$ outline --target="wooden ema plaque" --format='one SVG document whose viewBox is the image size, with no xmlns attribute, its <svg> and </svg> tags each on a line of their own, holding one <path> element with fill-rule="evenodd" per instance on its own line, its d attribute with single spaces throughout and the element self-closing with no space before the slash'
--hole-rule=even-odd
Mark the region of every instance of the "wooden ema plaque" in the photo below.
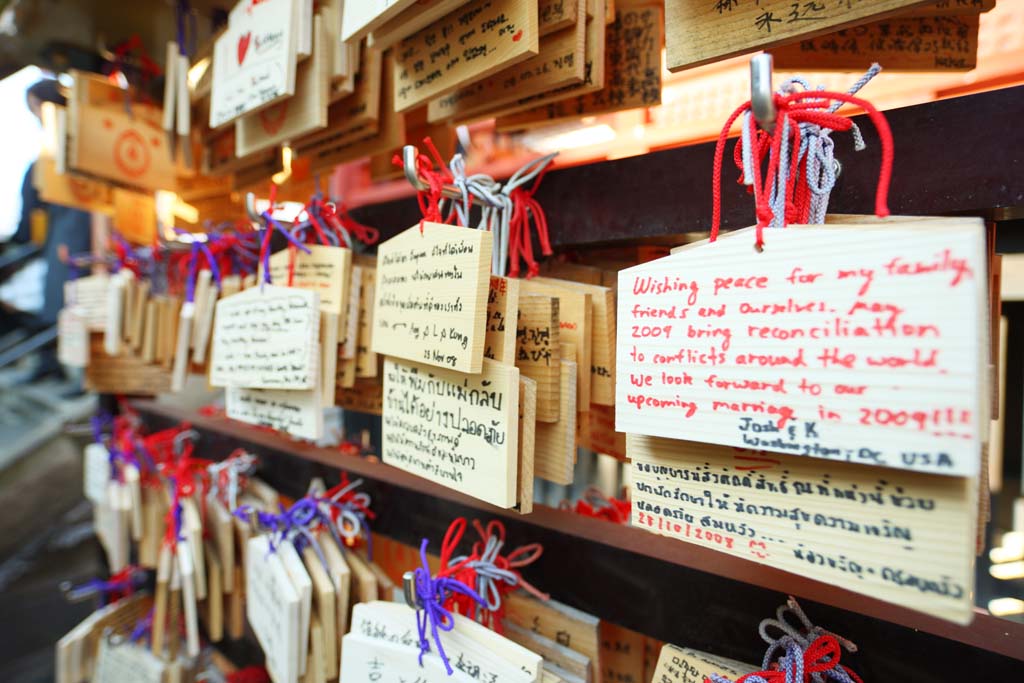
<svg viewBox="0 0 1024 683">
<path fill-rule="evenodd" d="M 390 47 L 402 39 L 414 34 L 459 9 L 466 4 L 466 0 L 420 0 L 416 4 L 372 31 L 367 37 L 367 44 L 371 47 L 382 50 Z"/>
<path fill-rule="evenodd" d="M 71 173 L 59 173 L 53 158 L 41 156 L 33 167 L 33 183 L 43 201 L 53 204 L 75 208 L 90 212 L 113 215 L 114 211 L 112 189 L 110 185 L 85 176 Z"/>
<path fill-rule="evenodd" d="M 498 130 L 513 130 L 533 127 L 554 121 L 657 105 L 661 103 L 661 86 L 663 30 L 661 18 L 662 3 L 651 0 L 617 0 L 615 10 L 616 20 L 607 28 L 604 53 L 604 88 L 586 95 L 570 92 L 541 97 L 530 103 L 530 109 L 498 117 L 495 125 Z"/>
<path fill-rule="evenodd" d="M 585 60 L 584 56 L 587 24 L 584 3 L 580 3 L 576 22 L 567 28 L 545 36 L 539 40 L 539 54 L 499 71 L 485 78 L 478 79 L 455 91 L 430 101 L 427 119 L 432 122 L 455 119 L 463 120 L 534 95 L 581 83 L 585 75 Z M 597 22 L 602 34 L 604 24 Z"/>
<path fill-rule="evenodd" d="M 736 661 L 687 648 L 682 648 L 666 643 L 661 650 L 652 681 L 656 683 L 705 683 L 710 676 L 714 674 L 725 676 L 734 681 L 747 674 L 758 671 L 757 667 Z"/>
<path fill-rule="evenodd" d="M 87 390 L 103 393 L 152 396 L 170 391 L 170 373 L 164 367 L 143 362 L 140 358 L 129 354 L 110 356 L 104 350 L 103 333 L 91 333 L 90 338 L 90 358 L 85 370 L 85 386 Z"/>
<path fill-rule="evenodd" d="M 575 345 L 579 368 L 590 368 L 592 360 L 592 340 L 591 336 L 592 316 L 592 298 L 589 293 L 576 290 L 572 283 L 544 278 L 535 278 L 521 281 L 521 291 L 523 295 L 545 295 L 559 298 L 559 315 L 560 341 Z M 579 372 L 577 379 L 577 410 L 588 410 L 591 400 L 591 372 Z"/>
<path fill-rule="evenodd" d="M 162 126 L 162 110 L 151 105 L 135 102 L 131 103 L 131 112 L 126 111 L 126 91 L 108 83 L 103 78 L 73 71 L 74 80 L 68 102 L 68 119 L 67 162 L 70 169 L 123 184 L 148 190 L 175 189 L 176 171 Z"/>
<path fill-rule="evenodd" d="M 482 79 L 502 69 L 538 54 L 537 3 L 529 0 L 475 0 L 400 42 L 395 48 L 394 77 L 394 98 L 396 111 L 402 112 L 445 94 L 467 83 Z"/>
<path fill-rule="evenodd" d="M 963 624 L 973 619 L 975 536 L 978 519 L 977 488 L 975 479 L 900 471 L 887 468 L 671 440 L 630 434 L 627 438 L 628 455 L 632 463 L 633 526 L 768 565 Z"/>
<path fill-rule="evenodd" d="M 519 302 L 518 321 L 516 328 L 516 350 L 515 363 L 523 375 L 535 381 L 537 385 L 536 419 L 541 422 L 557 422 L 560 416 L 561 372 L 561 348 L 559 322 L 560 301 L 557 297 L 536 295 L 522 296 Z"/>
<path fill-rule="evenodd" d="M 210 129 L 218 129 L 245 114 L 257 111 L 295 93 L 298 33 L 296 22 L 295 0 L 261 0 L 257 3 L 239 3 L 231 13 L 228 27 L 216 40 L 213 52 L 211 95 L 209 114 Z"/>
<path fill-rule="evenodd" d="M 505 277 L 491 276 L 489 282 L 484 357 L 509 365 L 515 365 L 517 345 L 517 326 L 519 318 L 519 280 Z"/>
<path fill-rule="evenodd" d="M 966 71 L 974 68 L 977 62 L 979 14 L 958 15 L 923 17 L 897 17 L 860 25 L 833 33 L 806 39 L 771 50 L 777 69 L 857 70 L 872 62 L 883 64 L 886 71 Z"/>
<path fill-rule="evenodd" d="M 292 140 L 311 131 L 325 128 L 328 123 L 328 106 L 331 47 L 327 42 L 321 17 L 317 16 L 314 22 L 314 51 L 311 57 L 297 67 L 295 92 L 293 96 L 253 114 L 246 115 L 238 119 L 235 126 L 236 140 L 235 146 L 238 156 L 244 156 Z"/>
<path fill-rule="evenodd" d="M 503 508 L 511 508 L 517 505 L 519 392 L 519 371 L 514 367 L 485 360 L 480 374 L 473 375 L 387 358 L 384 362 L 384 386 L 382 452 L 384 462 Z"/>
<path fill-rule="evenodd" d="M 482 368 L 493 234 L 489 232 L 426 222 L 408 229 L 379 246 L 376 275 L 372 346 L 374 352 L 470 373 L 479 373 Z"/>
<path fill-rule="evenodd" d="M 909 9 L 928 4 L 928 0 L 856 0 L 837 2 L 793 2 L 789 0 L 665 0 L 667 64 L 670 71 L 675 71 L 817 35 L 897 14 Z"/>
<path fill-rule="evenodd" d="M 983 430 L 988 432 L 987 355 L 987 277 L 984 226 L 979 219 L 902 220 L 897 218 L 858 225 L 798 226 L 771 232 L 763 253 L 755 252 L 753 229 L 733 232 L 714 243 L 691 244 L 669 256 L 619 272 L 616 427 L 619 431 L 953 475 L 977 476 Z"/>
</svg>

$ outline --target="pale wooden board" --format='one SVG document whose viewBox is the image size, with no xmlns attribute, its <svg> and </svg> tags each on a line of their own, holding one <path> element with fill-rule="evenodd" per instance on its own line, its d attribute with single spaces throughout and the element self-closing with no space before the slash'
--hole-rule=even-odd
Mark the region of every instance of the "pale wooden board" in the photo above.
<svg viewBox="0 0 1024 683">
<path fill-rule="evenodd" d="M 900 14 L 901 17 L 912 16 L 948 16 L 983 13 L 995 8 L 996 0 L 933 0 L 929 3 Z"/>
<path fill-rule="evenodd" d="M 480 374 L 471 375 L 387 357 L 384 362 L 384 395 L 381 450 L 384 462 L 504 508 L 515 507 L 517 486 L 519 369 L 485 359 Z"/>
<path fill-rule="evenodd" d="M 166 139 L 159 127 L 160 110 L 141 103 L 133 103 L 131 116 L 125 111 L 122 105 L 96 105 L 82 102 L 77 108 L 74 123 L 77 127 L 68 142 L 68 164 L 72 170 L 146 190 L 174 189 L 176 182 L 174 165 L 170 158 Z"/>
<path fill-rule="evenodd" d="M 802 3 L 795 7 L 790 0 L 761 0 L 757 2 L 718 2 L 714 0 L 665 0 L 667 63 L 672 72 L 732 56 L 839 29 L 926 4 L 929 0 L 874 0 L 870 2 Z"/>
<path fill-rule="evenodd" d="M 368 137 L 341 141 L 327 141 L 305 150 L 302 156 L 310 157 L 311 169 L 315 171 L 331 168 L 337 164 L 364 157 L 387 152 L 396 152 L 405 142 L 404 117 L 395 112 L 393 96 L 393 58 L 390 52 L 383 59 L 382 69 L 380 117 L 376 124 L 376 132 Z"/>
<path fill-rule="evenodd" d="M 54 159 L 40 156 L 33 168 L 33 183 L 44 202 L 112 216 L 114 212 L 112 189 L 110 185 L 88 177 L 70 172 L 62 174 L 58 172 Z"/>
<path fill-rule="evenodd" d="M 356 375 L 360 378 L 372 378 L 378 375 L 378 355 L 372 349 L 374 300 L 376 269 L 368 266 L 361 266 L 362 287 L 359 308 L 357 337 L 356 342 Z"/>
<path fill-rule="evenodd" d="M 571 26 L 578 20 L 578 7 L 580 3 L 586 5 L 586 0 L 538 0 L 538 24 L 540 36 L 544 36 Z"/>
<path fill-rule="evenodd" d="M 634 526 L 805 576 L 963 624 L 973 619 L 974 545 L 978 509 L 976 479 L 907 472 L 886 468 L 632 435 L 626 438 L 631 471 Z"/>
<path fill-rule="evenodd" d="M 249 623 L 266 656 L 266 666 L 273 680 L 297 680 L 300 659 L 299 646 L 299 631 L 300 597 L 279 555 L 270 551 L 269 536 L 261 535 L 249 539 L 245 557 L 246 615 Z"/>
<path fill-rule="evenodd" d="M 583 82 L 585 74 L 585 51 L 586 27 L 585 8 L 581 2 L 575 24 L 539 39 L 538 54 L 484 77 L 475 80 L 454 91 L 431 100 L 428 107 L 428 120 L 432 122 L 448 120 L 467 120 L 483 112 L 535 95 Z"/>
<path fill-rule="evenodd" d="M 213 544 L 207 541 L 205 545 L 204 556 L 207 562 L 206 572 L 208 578 L 205 617 L 207 634 L 211 642 L 216 643 L 223 639 L 224 631 L 224 606 L 223 573 L 222 566 L 217 551 Z"/>
<path fill-rule="evenodd" d="M 334 406 L 335 386 L 340 349 L 339 344 L 339 317 L 331 313 L 321 313 L 320 338 L 320 385 L 321 399 L 323 407 Z"/>
<path fill-rule="evenodd" d="M 409 8 L 415 5 L 418 0 L 350 0 L 343 5 L 341 40 L 346 42 L 363 37 L 371 31 L 383 25 Z"/>
<path fill-rule="evenodd" d="M 334 678 L 337 674 L 339 658 L 337 644 L 340 638 L 337 632 L 337 607 L 335 585 L 315 550 L 307 545 L 302 551 L 302 558 L 313 585 L 313 605 L 315 622 L 322 630 L 322 660 L 325 664 L 325 678 Z"/>
<path fill-rule="evenodd" d="M 317 378 L 316 386 L 307 390 L 252 388 L 227 385 L 225 393 L 225 408 L 227 417 L 253 425 L 269 427 L 295 437 L 315 441 L 324 436 L 322 392 Z"/>
<path fill-rule="evenodd" d="M 521 290 L 522 295 L 537 294 L 559 297 L 559 315 L 560 341 L 576 344 L 579 366 L 584 369 L 590 367 L 592 362 L 592 298 L 590 294 L 576 290 L 573 286 L 552 280 L 538 283 L 537 278 L 522 281 Z M 577 381 L 577 410 L 586 411 L 591 403 L 591 372 L 580 372 Z"/>
<path fill-rule="evenodd" d="M 358 134 L 379 120 L 382 97 L 382 56 L 380 51 L 362 47 L 364 54 L 359 72 L 354 75 L 354 83 L 352 92 L 330 104 L 327 111 L 327 128 L 323 131 L 310 133 L 295 141 L 293 147 L 297 154 L 303 155 L 308 148 L 326 144 L 336 144 L 359 139 Z"/>
<path fill-rule="evenodd" d="M 318 385 L 317 356 L 319 325 L 318 295 L 310 290 L 262 284 L 218 301 L 214 326 L 209 381 L 212 386 L 239 386 L 276 389 L 313 389 Z"/>
<path fill-rule="evenodd" d="M 533 92 L 516 93 L 518 97 L 507 102 L 475 110 L 468 118 L 489 117 L 500 117 L 526 110 L 532 110 L 541 105 L 564 100 L 571 97 L 580 97 L 603 90 L 606 80 L 606 35 L 609 29 L 602 20 L 587 19 L 585 26 L 583 51 L 581 57 L 583 61 L 583 75 L 581 79 L 561 86 Z M 591 0 L 600 4 L 603 10 L 606 0 Z"/>
<path fill-rule="evenodd" d="M 519 452 L 517 488 L 518 492 L 516 511 L 522 514 L 528 514 L 533 511 L 534 495 L 534 463 L 536 412 L 537 382 L 521 375 L 520 380 L 519 409 Z"/>
<path fill-rule="evenodd" d="M 559 322 L 560 301 L 557 297 L 538 295 L 524 295 L 519 300 L 518 319 L 516 337 L 516 365 L 524 376 L 537 381 L 537 405 L 536 420 L 551 423 L 559 420 L 561 400 L 561 348 Z"/>
<path fill-rule="evenodd" d="M 410 228 L 378 246 L 372 344 L 373 352 L 471 373 L 480 373 L 483 357 L 489 276 L 493 236 L 490 232 L 427 222 Z"/>
<path fill-rule="evenodd" d="M 328 125 L 328 103 L 330 79 L 330 62 L 332 46 L 327 41 L 322 16 L 316 15 L 314 22 L 314 51 L 310 58 L 302 62 L 297 69 L 294 95 L 258 112 L 240 117 L 235 124 L 236 140 L 235 147 L 237 155 L 244 156 L 295 139 L 311 131 L 322 129 Z"/>
<path fill-rule="evenodd" d="M 599 624 L 601 668 L 599 678 L 604 683 L 613 683 L 617 681 L 651 681 L 651 677 L 645 677 L 644 648 L 646 637 L 642 634 L 603 620 Z"/>
<path fill-rule="evenodd" d="M 666 643 L 661 649 L 652 681 L 659 683 L 703 683 L 713 674 L 719 674 L 734 681 L 747 674 L 758 671 L 758 667 L 722 657 Z"/>
<path fill-rule="evenodd" d="M 372 31 L 367 37 L 367 45 L 382 50 L 389 48 L 399 41 L 425 28 L 467 4 L 468 0 L 421 0 L 401 13 Z"/>
<path fill-rule="evenodd" d="M 567 288 L 590 295 L 592 305 L 591 334 L 591 352 L 589 366 L 591 377 L 590 403 L 608 406 L 613 406 L 615 401 L 615 350 L 616 330 L 615 295 L 611 288 L 597 285 L 589 285 L 567 280 L 558 280 L 542 277 L 534 278 L 534 282 L 559 287 Z M 587 372 L 587 363 L 580 366 L 583 372 Z M 579 410 L 585 413 L 589 407 Z"/>
<path fill-rule="evenodd" d="M 661 104 L 663 24 L 661 18 L 663 11 L 662 3 L 656 0 L 620 0 L 615 7 L 616 21 L 606 28 L 604 57 L 604 88 L 596 92 L 564 98 L 556 94 L 557 99 L 545 96 L 532 103 L 530 109 L 499 117 L 495 123 L 497 130 L 510 130 L 534 127 L 556 121 Z"/>
<path fill-rule="evenodd" d="M 445 94 L 470 82 L 486 78 L 500 70 L 536 55 L 539 50 L 537 3 L 530 0 L 475 0 L 458 10 L 403 40 L 395 47 L 394 80 L 394 99 L 396 111 L 402 112 Z"/>
<path fill-rule="evenodd" d="M 516 340 L 517 332 L 519 297 L 519 280 L 491 275 L 489 282 L 484 353 L 485 357 L 507 365 L 515 364 L 517 345 Z"/>
<path fill-rule="evenodd" d="M 325 245 L 307 245 L 308 254 L 297 249 L 285 249 L 272 254 L 270 258 L 270 272 L 272 282 L 278 286 L 311 290 L 317 292 L 321 312 L 334 314 L 346 318 L 348 295 L 351 277 L 352 253 L 350 249 Z M 289 283 L 289 270 L 294 272 Z M 262 278 L 262 266 L 260 272 Z"/>
<path fill-rule="evenodd" d="M 624 433 L 615 431 L 615 412 L 614 407 L 591 404 L 589 412 L 578 412 L 578 430 L 577 439 L 578 445 L 595 452 L 605 454 L 624 461 L 626 457 L 626 437 Z"/>
<path fill-rule="evenodd" d="M 570 361 L 561 360 L 560 415 L 558 421 L 551 423 L 537 421 L 535 432 L 535 443 L 534 458 L 535 476 L 562 485 L 572 484 L 576 452 L 575 445 L 576 423 L 576 380 L 578 364 Z"/>
<path fill-rule="evenodd" d="M 357 553 L 351 550 L 347 550 L 344 555 L 352 574 L 351 587 L 351 605 L 353 609 L 358 603 L 372 602 L 378 599 L 378 586 L 376 576 L 363 558 Z"/>
<path fill-rule="evenodd" d="M 592 664 L 589 658 L 551 639 L 515 624 L 506 624 L 505 629 L 505 636 L 511 640 L 544 657 L 545 665 L 552 664 L 587 683 L 592 683 L 594 676 Z"/>
<path fill-rule="evenodd" d="M 753 250 L 753 229 L 734 232 L 714 243 L 695 243 L 669 256 L 620 272 L 618 365 L 617 430 L 951 474 L 974 475 L 978 470 L 982 425 L 988 411 L 985 335 L 987 321 L 984 226 L 973 219 L 895 220 L 818 227 L 796 226 L 772 232 L 762 254 Z M 915 275 L 888 274 L 887 264 L 920 264 L 931 271 Z M 949 267 L 956 262 L 971 270 L 959 275 Z M 885 249 L 878 248 L 875 239 L 884 235 Z"/>
<path fill-rule="evenodd" d="M 977 65 L 979 17 L 976 13 L 956 16 L 918 17 L 894 17 L 815 37 L 772 49 L 776 68 L 792 70 L 808 69 L 821 70 L 859 70 L 874 60 L 883 65 L 886 71 L 968 71 Z"/>
<path fill-rule="evenodd" d="M 510 594 L 505 598 L 506 618 L 508 622 L 543 636 L 575 651 L 590 659 L 596 671 L 601 671 L 599 618 L 553 600 L 541 601 L 521 591 Z"/>
<path fill-rule="evenodd" d="M 103 334 L 93 333 L 90 337 L 90 360 L 85 370 L 84 386 L 88 390 L 103 393 L 149 396 L 169 392 L 171 381 L 170 373 L 163 367 L 146 363 L 141 359 L 129 354 L 109 356 L 103 351 Z"/>
<path fill-rule="evenodd" d="M 341 550 L 331 535 L 325 532 L 320 534 L 320 541 L 330 572 L 330 576 L 335 589 L 335 605 L 336 609 L 335 622 L 336 633 L 338 637 L 348 631 L 351 602 L 351 596 L 352 572 Z"/>
</svg>

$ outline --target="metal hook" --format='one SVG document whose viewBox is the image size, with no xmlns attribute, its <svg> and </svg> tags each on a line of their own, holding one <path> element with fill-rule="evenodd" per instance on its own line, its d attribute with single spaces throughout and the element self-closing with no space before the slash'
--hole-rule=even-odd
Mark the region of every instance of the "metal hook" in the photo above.
<svg viewBox="0 0 1024 683">
<path fill-rule="evenodd" d="M 402 581 L 404 598 L 408 606 L 415 609 L 419 608 L 417 601 L 415 586 L 415 575 L 413 571 L 407 571 L 403 574 Z"/>
<path fill-rule="evenodd" d="M 262 223 L 264 218 L 256 211 L 256 200 L 254 192 L 247 192 L 245 196 L 245 206 L 246 212 L 251 221 Z"/>
<path fill-rule="evenodd" d="M 761 128 L 770 134 L 773 132 L 777 113 L 774 101 L 774 94 L 772 85 L 773 75 L 773 59 L 770 53 L 761 53 L 753 57 L 750 62 L 751 104 L 751 109 L 756 121 Z"/>
<path fill-rule="evenodd" d="M 187 440 L 195 441 L 199 437 L 199 433 L 193 429 L 188 429 L 174 436 L 172 444 L 173 451 L 176 456 L 180 456 L 183 452 L 184 448 L 184 442 Z"/>
<path fill-rule="evenodd" d="M 417 162 L 419 153 L 417 148 L 413 145 L 405 145 L 403 148 L 403 163 L 404 173 L 407 179 L 414 188 L 419 191 L 428 191 L 430 188 L 429 184 L 419 176 Z M 463 196 L 460 189 L 454 185 L 447 184 L 443 186 L 442 193 L 443 196 L 450 199 L 459 199 Z"/>
</svg>

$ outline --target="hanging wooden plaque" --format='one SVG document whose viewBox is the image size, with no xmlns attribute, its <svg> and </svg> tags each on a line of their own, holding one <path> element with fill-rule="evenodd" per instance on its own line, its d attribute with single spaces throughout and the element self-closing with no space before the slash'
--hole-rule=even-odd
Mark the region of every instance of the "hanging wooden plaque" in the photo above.
<svg viewBox="0 0 1024 683">
<path fill-rule="evenodd" d="M 810 69 L 819 70 L 860 70 L 874 61 L 882 64 L 887 72 L 898 71 L 966 71 L 974 68 L 977 63 L 979 16 L 974 14 L 951 16 L 915 17 L 896 17 L 860 25 L 833 33 L 806 39 L 772 49 L 776 68 L 792 70 Z"/>
<path fill-rule="evenodd" d="M 480 373 L 483 355 L 493 234 L 489 232 L 442 224 L 426 222 L 410 228 L 379 246 L 376 274 L 372 345 L 373 352 L 470 373 Z"/>
<path fill-rule="evenodd" d="M 330 78 L 329 67 L 330 47 L 327 42 L 322 19 L 318 14 L 314 21 L 314 54 L 297 67 L 295 95 L 254 113 L 240 117 L 235 124 L 236 141 L 235 146 L 237 155 L 244 156 L 295 139 L 311 131 L 325 128 L 328 123 L 328 101 Z"/>
<path fill-rule="evenodd" d="M 504 508 L 517 505 L 519 372 L 517 368 L 485 360 L 480 374 L 470 375 L 386 357 L 384 364 L 384 387 L 382 453 L 384 462 Z"/>
<path fill-rule="evenodd" d="M 513 130 L 527 128 L 565 119 L 609 113 L 617 111 L 658 105 L 661 101 L 661 88 L 663 29 L 661 18 L 662 4 L 654 0 L 619 0 L 616 4 L 616 21 L 607 27 L 604 56 L 604 86 L 601 90 L 584 95 L 560 97 L 555 101 L 548 101 L 548 96 L 543 96 L 532 103 L 530 109 L 499 117 L 495 123 L 497 130 Z"/>
<path fill-rule="evenodd" d="M 475 0 L 400 42 L 395 48 L 394 79 L 394 99 L 396 111 L 402 112 L 456 89 L 467 83 L 482 79 L 502 69 L 538 54 L 537 3 L 527 0 Z"/>
<path fill-rule="evenodd" d="M 836 2 L 793 2 L 789 0 L 665 0 L 666 41 L 668 69 L 674 71 L 816 35 L 896 14 L 908 9 L 928 4 L 928 0 L 859 0 Z"/>
<path fill-rule="evenodd" d="M 633 526 L 771 566 L 963 624 L 973 619 L 975 537 L 978 509 L 975 479 L 898 471 L 893 469 L 629 434 L 626 446 L 631 463 Z"/>
<path fill-rule="evenodd" d="M 242 1 L 232 13 L 232 20 L 226 30 L 216 39 L 213 55 L 211 100 L 209 116 L 210 128 L 217 129 L 248 113 L 256 111 L 294 94 L 296 82 L 297 38 L 295 4 L 296 0 L 261 0 L 257 4 Z"/>
<path fill-rule="evenodd" d="M 944 474 L 974 476 L 978 472 L 983 421 L 986 417 L 984 330 L 987 324 L 985 233 L 980 218 L 901 221 L 897 218 L 854 226 L 793 226 L 772 233 L 763 253 L 755 252 L 753 229 L 734 232 L 716 242 L 691 244 L 672 255 L 619 272 L 616 422 L 618 431 L 699 441 Z"/>
<path fill-rule="evenodd" d="M 539 39 L 538 54 L 483 78 L 479 78 L 452 92 L 431 100 L 428 109 L 428 120 L 432 122 L 454 119 L 465 120 L 473 116 L 522 99 L 556 89 L 581 83 L 585 75 L 585 46 L 587 22 L 585 16 L 585 3 L 580 3 L 576 22 L 569 27 Z"/>
</svg>

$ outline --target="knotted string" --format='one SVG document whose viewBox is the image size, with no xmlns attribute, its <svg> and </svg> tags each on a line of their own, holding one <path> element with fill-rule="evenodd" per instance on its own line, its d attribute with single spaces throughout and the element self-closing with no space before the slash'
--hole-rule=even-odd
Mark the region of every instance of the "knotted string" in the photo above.
<svg viewBox="0 0 1024 683">
<path fill-rule="evenodd" d="M 255 511 L 255 516 L 258 527 L 268 532 L 269 552 L 274 553 L 285 542 L 292 542 L 298 552 L 308 545 L 312 548 L 325 569 L 330 569 L 322 549 L 313 532 L 313 528 L 320 523 L 329 522 L 321 515 L 316 499 L 305 497 L 298 500 L 289 509 L 279 503 L 279 514 L 262 511 Z M 244 505 L 232 511 L 234 516 L 244 521 L 249 521 L 254 512 L 251 506 Z"/>
<path fill-rule="evenodd" d="M 270 271 L 270 243 L 272 233 L 276 230 L 286 238 L 290 244 L 307 254 L 311 253 L 309 249 L 276 221 L 272 215 L 272 210 L 275 205 L 277 186 L 271 183 L 270 198 L 270 205 L 261 215 L 264 222 L 263 235 L 259 258 L 263 269 L 263 284 L 272 284 L 272 277 Z"/>
<path fill-rule="evenodd" d="M 819 681 L 818 677 L 840 683 L 863 683 L 861 678 L 854 672 L 840 663 L 841 649 L 837 639 L 829 634 L 817 637 L 806 649 L 790 639 L 784 645 L 784 653 L 771 668 L 741 676 L 735 683 L 803 683 L 810 677 Z M 708 678 L 713 683 L 733 683 L 726 677 L 715 673 Z"/>
<path fill-rule="evenodd" d="M 503 633 L 504 596 L 520 587 L 540 600 L 548 600 L 549 596 L 541 592 L 522 578 L 519 569 L 537 561 L 543 552 L 543 547 L 537 543 L 521 546 L 507 556 L 501 556 L 500 552 L 505 543 L 505 527 L 499 520 L 493 520 L 484 527 L 478 520 L 474 520 L 474 527 L 482 539 L 473 545 L 472 555 L 454 558 L 450 561 L 459 569 L 454 576 L 468 585 L 474 585 L 478 594 L 485 598 L 486 604 L 476 604 L 456 596 L 452 596 L 452 606 L 457 607 L 460 613 L 469 614 L 472 607 L 475 620 L 499 633 Z"/>
<path fill-rule="evenodd" d="M 453 670 L 440 639 L 440 631 L 448 632 L 453 630 L 455 622 L 452 612 L 445 608 L 445 603 L 455 594 L 465 595 L 480 605 L 485 605 L 485 600 L 470 587 L 440 571 L 436 578 L 431 575 L 426 552 L 428 540 L 423 538 L 420 550 L 421 566 L 414 570 L 414 579 L 417 607 L 417 622 L 420 651 L 418 661 L 422 668 L 424 655 L 430 651 L 430 643 L 427 638 L 427 629 L 429 625 L 435 647 L 448 675 L 452 675 Z"/>
<path fill-rule="evenodd" d="M 773 136 L 757 129 L 752 117 L 746 115 L 751 109 L 750 101 L 742 105 L 727 119 L 716 145 L 713 176 L 713 210 L 711 242 L 717 239 L 721 223 L 721 180 L 724 151 L 729 131 L 736 120 L 744 115 L 743 131 L 739 144 L 744 146 L 736 154 L 744 171 L 741 182 L 749 184 L 754 195 L 757 219 L 756 232 L 756 247 L 763 248 L 763 229 L 777 219 L 788 222 L 787 217 L 800 221 L 808 220 L 810 208 L 809 191 L 802 189 L 794 194 L 800 198 L 798 203 L 779 203 L 779 195 L 792 197 L 798 164 L 780 171 L 780 164 L 788 165 L 788 149 L 801 147 L 801 127 L 816 126 L 821 129 L 844 131 L 853 129 L 853 120 L 836 114 L 831 103 L 849 103 L 863 109 L 877 129 L 882 145 L 882 157 L 876 194 L 875 213 L 881 218 L 889 215 L 887 200 L 894 157 L 892 135 L 885 117 L 869 102 L 849 94 L 818 90 L 774 95 L 777 113 Z M 769 156 L 767 171 L 762 182 L 760 169 L 766 149 Z M 781 192 L 783 184 L 789 191 Z M 773 190 L 776 202 L 772 202 Z"/>
<path fill-rule="evenodd" d="M 519 277 L 520 256 L 527 266 L 526 278 L 535 277 L 539 272 L 539 265 L 533 255 L 533 239 L 530 229 L 531 223 L 534 227 L 543 255 L 549 256 L 553 253 L 550 244 L 546 216 L 540 204 L 534 197 L 541 182 L 556 154 L 550 154 L 529 162 L 516 172 L 505 185 L 503 192 L 511 199 L 513 206 L 512 214 L 509 225 L 509 277 Z M 527 190 L 526 185 L 532 181 L 534 182 Z"/>
<path fill-rule="evenodd" d="M 188 235 L 193 239 L 188 262 L 189 269 L 186 281 L 185 301 L 191 303 L 195 301 L 195 289 L 199 266 L 199 259 L 201 255 L 204 259 L 219 292 L 222 284 L 220 270 L 217 260 L 207 242 L 214 237 L 209 236 L 205 242 L 198 239 L 188 231 L 178 228 L 173 228 L 178 235 Z"/>
<path fill-rule="evenodd" d="M 69 588 L 65 592 L 65 597 L 72 602 L 77 602 L 93 597 L 97 597 L 101 606 L 109 604 L 131 595 L 146 583 L 146 573 L 134 565 L 128 565 L 105 580 L 94 578 L 82 584 Z"/>
<path fill-rule="evenodd" d="M 241 488 L 245 485 L 246 477 L 251 475 L 258 463 L 258 458 L 254 455 L 248 453 L 241 449 L 236 449 L 229 457 L 219 462 L 209 465 L 207 469 L 210 483 L 209 497 L 221 502 L 227 510 L 233 510 L 237 508 L 237 499 Z"/>
<path fill-rule="evenodd" d="M 370 509 L 371 499 L 368 493 L 355 490 L 364 482 L 360 479 L 349 483 L 347 474 L 343 473 L 341 482 L 327 491 L 317 499 L 332 523 L 325 524 L 340 546 L 353 547 L 361 535 L 366 542 L 368 558 L 372 561 L 372 535 L 369 525 L 369 520 L 374 518 L 374 513 Z"/>
<path fill-rule="evenodd" d="M 601 491 L 595 487 L 589 487 L 574 506 L 567 500 L 563 500 L 558 507 L 563 510 L 571 511 L 584 516 L 602 519 L 619 524 L 627 524 L 631 513 L 631 504 L 629 500 L 608 497 Z"/>
<path fill-rule="evenodd" d="M 137 621 L 131 632 L 129 639 L 131 643 L 138 643 L 150 637 L 152 630 L 155 608 L 151 608 L 146 615 Z"/>
<path fill-rule="evenodd" d="M 426 222 L 445 223 L 454 217 L 454 212 L 450 214 L 447 221 L 442 215 L 441 208 L 444 186 L 454 180 L 449 170 L 444 164 L 438 151 L 430 137 L 425 137 L 423 141 L 433 158 L 418 151 L 416 160 L 418 176 L 424 179 L 429 189 L 417 191 L 417 199 L 422 215 L 420 223 L 421 235 Z M 404 162 L 401 156 L 397 154 L 393 156 L 393 163 L 399 167 L 404 169 Z"/>
</svg>

